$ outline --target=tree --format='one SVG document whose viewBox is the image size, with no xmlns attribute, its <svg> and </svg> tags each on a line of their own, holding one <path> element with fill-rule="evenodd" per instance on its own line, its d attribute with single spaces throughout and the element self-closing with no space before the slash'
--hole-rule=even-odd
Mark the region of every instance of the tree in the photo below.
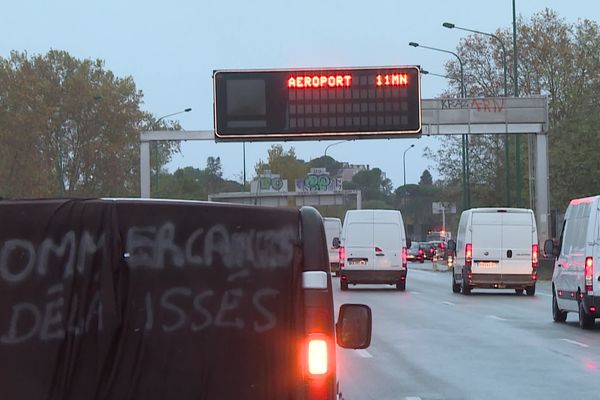
<svg viewBox="0 0 600 400">
<path fill-rule="evenodd" d="M 596 131 L 600 106 L 600 31 L 597 22 L 584 19 L 574 23 L 567 23 L 552 10 L 546 9 L 534 15 L 527 21 L 522 19 L 518 21 L 519 60 L 518 79 L 521 96 L 545 94 L 549 97 L 549 147 L 550 173 L 552 193 L 551 202 L 554 207 L 564 208 L 570 198 L 600 191 L 600 183 L 592 178 L 573 177 L 573 166 L 585 165 L 593 168 L 595 158 L 591 155 L 600 152 L 600 142 L 591 139 Z M 471 186 L 473 205 L 503 204 L 505 166 L 503 141 L 498 136 L 482 135 L 472 135 L 469 154 L 471 161 Z M 480 35 L 470 35 L 461 40 L 457 51 L 465 65 L 465 84 L 468 96 L 497 96 L 503 93 L 501 49 L 499 43 L 494 39 Z M 442 148 L 439 152 L 426 151 L 426 155 L 435 162 L 444 183 L 459 182 L 461 175 L 461 149 L 460 138 L 448 137 L 442 139 Z M 451 89 L 442 95 L 456 97 L 460 76 L 458 63 L 454 59 L 446 64 L 447 73 L 451 78 Z M 512 27 L 498 29 L 496 33 L 507 45 L 511 43 Z M 507 46 L 507 65 L 512 65 L 513 54 L 511 48 Z M 521 157 L 521 171 L 527 171 L 527 157 Z M 522 154 L 527 154 L 526 140 L 521 140 Z M 508 74 L 509 88 L 513 87 L 514 76 Z M 523 173 L 522 186 L 526 187 L 527 181 Z M 514 157 L 508 162 L 514 165 Z"/>
<path fill-rule="evenodd" d="M 308 163 L 309 168 L 325 168 L 330 175 L 331 176 L 335 176 L 342 167 L 343 165 L 342 163 L 337 161 L 329 156 L 321 156 L 323 157 L 316 158 L 312 160 Z"/>
<path fill-rule="evenodd" d="M 424 170 L 421 176 L 419 181 L 419 185 L 424 186 L 429 186 L 433 185 L 433 179 L 430 172 L 426 169 L 427 170 Z"/>
<path fill-rule="evenodd" d="M 64 51 L 52 50 L 46 54 L 31 56 L 25 53 L 12 52 L 8 58 L 0 58 L 0 195 L 8 197 L 97 196 L 111 196 L 132 195 L 138 193 L 139 171 L 139 133 L 153 122 L 153 116 L 140 110 L 142 96 L 131 77 L 119 78 L 105 68 L 102 60 L 78 60 Z M 167 146 L 166 157 L 172 153 L 173 147 Z"/>
<path fill-rule="evenodd" d="M 289 187 L 293 187 L 296 179 L 304 179 L 309 170 L 308 166 L 304 161 L 297 158 L 296 156 L 294 147 L 290 147 L 289 151 L 284 151 L 283 146 L 274 143 L 268 151 L 268 157 L 267 162 L 260 161 L 256 164 L 255 169 L 256 174 L 259 175 L 263 174 L 268 170 L 275 174 L 280 174 L 282 179 L 287 179 Z"/>
<path fill-rule="evenodd" d="M 372 168 L 374 169 L 359 171 L 353 176 L 351 182 L 344 182 L 343 187 L 347 189 L 361 190 L 364 201 L 373 200 L 380 200 L 385 201 L 391 193 L 392 188 L 391 181 L 388 179 L 383 177 L 382 171 L 378 168 Z"/>
</svg>

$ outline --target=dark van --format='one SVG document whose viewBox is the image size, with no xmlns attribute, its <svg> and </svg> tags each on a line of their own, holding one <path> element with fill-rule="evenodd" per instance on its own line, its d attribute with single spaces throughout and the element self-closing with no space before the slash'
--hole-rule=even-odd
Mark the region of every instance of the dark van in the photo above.
<svg viewBox="0 0 600 400">
<path fill-rule="evenodd" d="M 328 256 L 322 219 L 313 207 L 296 210 L 183 201 L 93 199 L 83 200 L 0 201 L 0 377 L 3 399 L 307 399 L 340 399 L 336 375 L 336 345 L 358 349 L 368 347 L 371 335 L 371 310 L 365 305 L 342 305 L 336 330 Z"/>
</svg>

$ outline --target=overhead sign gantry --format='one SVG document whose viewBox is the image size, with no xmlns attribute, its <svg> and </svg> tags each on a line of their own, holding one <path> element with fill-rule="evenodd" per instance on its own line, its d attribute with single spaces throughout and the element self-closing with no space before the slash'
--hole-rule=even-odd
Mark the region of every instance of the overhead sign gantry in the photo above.
<svg viewBox="0 0 600 400">
<path fill-rule="evenodd" d="M 305 140 L 342 138 L 415 137 L 421 133 L 420 71 L 418 66 L 398 66 L 394 67 L 257 70 L 214 70 L 214 117 L 216 141 Z"/>
</svg>

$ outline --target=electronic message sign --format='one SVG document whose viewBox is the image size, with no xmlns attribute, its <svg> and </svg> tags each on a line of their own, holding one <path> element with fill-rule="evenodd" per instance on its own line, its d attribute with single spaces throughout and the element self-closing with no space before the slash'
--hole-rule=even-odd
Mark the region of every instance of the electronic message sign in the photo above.
<svg viewBox="0 0 600 400">
<path fill-rule="evenodd" d="M 339 138 L 355 139 L 364 138 L 415 136 L 421 133 L 420 71 L 418 66 L 346 68 L 294 69 L 270 70 L 214 70 L 214 99 L 215 137 L 217 141 L 293 140 L 307 140 Z"/>
</svg>

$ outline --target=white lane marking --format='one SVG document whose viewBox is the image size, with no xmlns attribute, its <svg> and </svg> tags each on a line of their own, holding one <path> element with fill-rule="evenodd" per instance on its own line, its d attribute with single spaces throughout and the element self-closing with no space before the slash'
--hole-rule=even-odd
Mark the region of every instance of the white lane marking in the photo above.
<svg viewBox="0 0 600 400">
<path fill-rule="evenodd" d="M 408 400 L 423 400 L 419 397 L 413 396 L 408 396 L 410 397 L 406 397 L 403 399 Z"/>
<path fill-rule="evenodd" d="M 356 351 L 359 356 L 363 358 L 373 358 L 373 356 L 365 349 L 361 349 Z"/>
<path fill-rule="evenodd" d="M 415 291 L 410 291 L 411 294 L 417 295 L 421 294 L 421 292 Z"/>
<path fill-rule="evenodd" d="M 552 294 L 543 293 L 537 292 L 539 293 L 535 293 L 546 297 L 552 297 Z"/>
<path fill-rule="evenodd" d="M 583 343 L 568 339 L 564 338 L 563 339 L 559 339 L 561 340 L 572 344 L 577 345 L 581 347 L 587 348 L 590 346 L 588 345 Z"/>
<path fill-rule="evenodd" d="M 486 317 L 493 319 L 501 321 L 507 321 L 507 319 L 494 315 L 489 315 Z"/>
<path fill-rule="evenodd" d="M 441 303 L 441 304 L 445 304 L 451 306 L 455 306 L 455 303 L 453 303 L 448 301 L 444 301 L 442 302 Z"/>
</svg>

